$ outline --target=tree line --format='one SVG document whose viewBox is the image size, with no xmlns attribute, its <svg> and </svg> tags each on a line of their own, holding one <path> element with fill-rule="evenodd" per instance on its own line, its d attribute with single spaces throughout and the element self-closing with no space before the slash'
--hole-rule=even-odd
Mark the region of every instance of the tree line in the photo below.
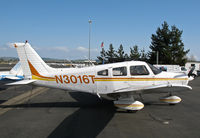
<svg viewBox="0 0 200 138">
<path fill-rule="evenodd" d="M 156 33 L 151 35 L 151 43 L 149 47 L 150 50 L 146 52 L 144 49 L 139 49 L 139 46 L 137 45 L 130 47 L 130 50 L 128 54 L 124 52 L 123 46 L 122 43 L 116 51 L 111 43 L 107 51 L 103 48 L 100 52 L 100 56 L 97 57 L 102 65 L 103 62 L 104 63 L 110 63 L 126 61 L 133 60 L 145 61 L 155 65 L 157 56 L 159 60 L 159 64 L 174 64 L 183 65 L 187 62 L 187 58 L 186 55 L 188 54 L 189 50 L 185 50 L 184 47 L 184 43 L 183 43 L 181 38 L 183 31 L 178 29 L 175 25 L 174 25 L 170 27 L 169 26 L 166 21 L 162 24 L 162 26 L 157 28 Z"/>
<path fill-rule="evenodd" d="M 144 49 L 140 50 L 139 49 L 137 45 L 136 45 L 132 47 L 130 47 L 130 53 L 128 54 L 124 52 L 123 45 L 121 44 L 118 49 L 119 50 L 115 50 L 112 44 L 111 45 L 110 43 L 109 48 L 106 52 L 104 48 L 103 47 L 100 53 L 100 56 L 97 57 L 102 65 L 102 63 L 106 63 L 104 64 L 108 63 L 121 62 L 125 61 L 136 60 L 147 61 L 147 54 L 146 54 Z"/>
</svg>

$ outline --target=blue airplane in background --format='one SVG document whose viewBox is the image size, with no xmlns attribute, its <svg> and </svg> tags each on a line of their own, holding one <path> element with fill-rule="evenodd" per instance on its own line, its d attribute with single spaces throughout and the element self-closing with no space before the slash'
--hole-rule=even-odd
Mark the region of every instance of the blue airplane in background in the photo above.
<svg viewBox="0 0 200 138">
<path fill-rule="evenodd" d="M 18 80 L 23 80 L 24 78 L 23 73 L 20 62 L 19 62 L 9 71 L 0 71 L 0 89 L 4 89 L 6 88 L 4 84 L 11 82 L 20 81 Z"/>
</svg>

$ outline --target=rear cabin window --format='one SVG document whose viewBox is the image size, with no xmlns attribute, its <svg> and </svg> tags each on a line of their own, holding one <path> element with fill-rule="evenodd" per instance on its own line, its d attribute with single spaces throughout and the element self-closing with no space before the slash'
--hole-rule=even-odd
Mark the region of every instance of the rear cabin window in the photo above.
<svg viewBox="0 0 200 138">
<path fill-rule="evenodd" d="M 127 74 L 127 68 L 125 67 L 116 67 L 118 68 L 113 68 L 113 76 L 126 76 Z"/>
<path fill-rule="evenodd" d="M 137 75 L 149 75 L 149 72 L 146 67 L 147 66 L 141 65 L 137 66 L 130 66 L 130 73 L 132 76 Z"/>
<path fill-rule="evenodd" d="M 108 76 L 108 70 L 106 69 L 107 70 L 102 70 L 98 72 L 97 71 L 97 75 L 102 76 Z"/>
</svg>

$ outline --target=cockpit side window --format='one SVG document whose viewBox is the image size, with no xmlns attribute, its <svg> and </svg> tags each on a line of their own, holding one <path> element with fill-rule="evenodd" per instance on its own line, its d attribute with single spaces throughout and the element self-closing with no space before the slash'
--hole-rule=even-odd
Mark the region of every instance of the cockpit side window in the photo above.
<svg viewBox="0 0 200 138">
<path fill-rule="evenodd" d="M 139 66 L 130 66 L 130 73 L 132 76 L 139 75 L 149 75 L 149 71 L 147 70 L 146 66 L 142 65 L 137 65 Z"/>
<path fill-rule="evenodd" d="M 118 68 L 113 68 L 112 72 L 113 70 L 113 76 L 127 76 L 127 68 L 125 67 L 116 67 Z"/>
<path fill-rule="evenodd" d="M 108 76 L 108 69 L 104 70 L 102 70 L 97 72 L 97 75 L 102 76 Z"/>
</svg>

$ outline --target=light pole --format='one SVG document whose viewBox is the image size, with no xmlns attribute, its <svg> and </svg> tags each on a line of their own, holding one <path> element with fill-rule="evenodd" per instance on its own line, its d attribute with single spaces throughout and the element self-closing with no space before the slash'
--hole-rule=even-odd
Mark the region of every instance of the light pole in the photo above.
<svg viewBox="0 0 200 138">
<path fill-rule="evenodd" d="M 89 18 L 88 24 L 89 22 L 89 54 L 88 58 L 90 61 L 90 41 L 91 37 L 90 39 L 91 35 L 91 24 L 92 22 Z"/>
</svg>

